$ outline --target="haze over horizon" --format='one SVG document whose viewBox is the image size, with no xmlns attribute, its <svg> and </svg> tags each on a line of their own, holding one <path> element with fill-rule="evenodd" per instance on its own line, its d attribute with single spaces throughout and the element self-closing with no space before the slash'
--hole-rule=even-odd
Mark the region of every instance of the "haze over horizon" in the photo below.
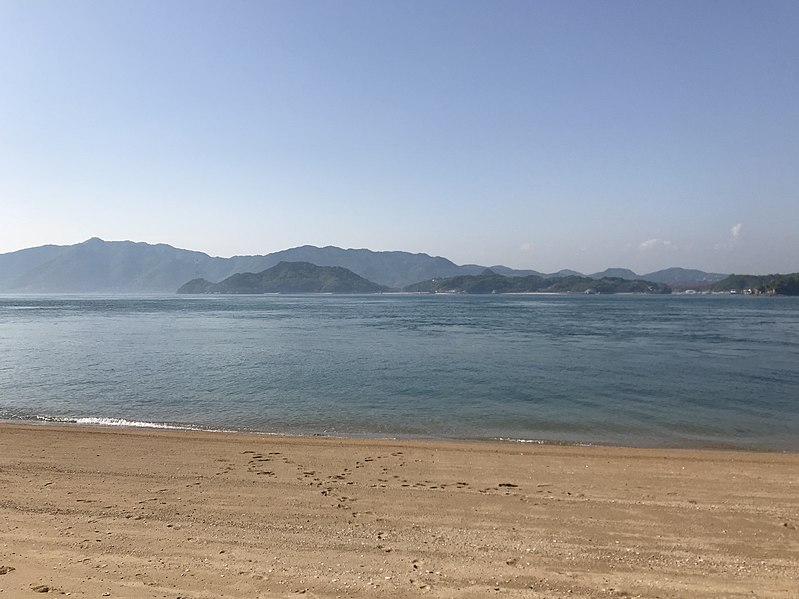
<svg viewBox="0 0 799 599">
<path fill-rule="evenodd" d="M 799 70 L 799 4 L 790 1 L 637 3 L 633 2 L 303 2 L 37 2 L 6 0 L 0 4 L 0 77 L 9 93 L 0 95 L 0 253 L 46 244 L 69 245 L 92 237 L 161 243 L 221 256 L 263 254 L 303 245 L 419 252 L 447 257 L 457 263 L 495 264 L 553 272 L 567 268 L 589 273 L 620 266 L 642 274 L 673 266 L 716 272 L 793 272 L 799 270 Z"/>
<path fill-rule="evenodd" d="M 95 241 L 104 244 L 128 243 L 139 244 L 143 243 L 151 246 L 164 245 L 171 247 L 177 250 L 184 250 L 206 254 L 211 258 L 219 258 L 226 259 L 272 255 L 287 251 L 297 250 L 307 248 L 347 250 L 381 252 L 396 252 L 420 255 L 426 255 L 432 258 L 443 258 L 451 261 L 448 257 L 424 252 L 407 252 L 403 250 L 371 250 L 371 248 L 364 248 L 333 246 L 316 246 L 312 244 L 283 248 L 274 252 L 255 254 L 233 254 L 229 256 L 221 256 L 204 251 L 198 248 L 189 248 L 177 246 L 164 242 L 145 242 L 134 240 L 108 240 L 96 236 L 73 244 L 45 244 L 8 252 L 12 254 L 18 251 L 50 246 L 63 247 L 72 247 L 90 244 Z M 508 265 L 497 263 L 485 264 L 481 265 L 473 262 L 462 262 L 453 261 L 456 266 L 474 266 L 491 267 Z M 596 271 L 578 271 L 583 275 L 595 274 L 607 270 L 624 269 L 627 267 L 610 266 Z M 547 273 L 542 271 L 541 274 L 555 274 L 559 272 L 574 271 L 574 269 L 565 268 Z M 296 260 L 288 257 L 287 261 L 291 262 Z M 645 272 L 638 272 L 639 275 L 648 274 Z M 657 270 L 667 270 L 672 267 Z M 720 274 L 733 274 L 731 273 L 716 273 Z M 536 269 L 523 269 L 527 271 Z M 7 253 L 3 252 L 0 256 Z"/>
</svg>

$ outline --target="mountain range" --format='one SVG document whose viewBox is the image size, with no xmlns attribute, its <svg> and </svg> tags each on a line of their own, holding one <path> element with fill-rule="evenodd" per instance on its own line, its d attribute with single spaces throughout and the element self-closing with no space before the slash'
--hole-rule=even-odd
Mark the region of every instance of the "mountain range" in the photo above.
<svg viewBox="0 0 799 599">
<path fill-rule="evenodd" d="M 0 254 L 0 293 L 172 293 L 189 281 L 200 278 L 216 282 L 238 273 L 260 273 L 283 262 L 305 262 L 318 266 L 343 267 L 368 280 L 388 288 L 397 289 L 430 279 L 482 274 L 487 267 L 473 264 L 458 265 L 446 258 L 402 251 L 374 251 L 366 249 L 345 249 L 334 247 L 301 246 L 264 255 L 236 256 L 229 258 L 213 257 L 201 252 L 176 248 L 168 245 L 126 241 L 109 241 L 93 238 L 81 243 L 64 246 L 48 245 Z M 597 279 L 610 278 L 651 281 L 679 287 L 707 288 L 727 275 L 680 268 L 672 268 L 642 275 L 623 269 L 612 269 L 586 276 Z M 566 270 L 548 274 L 532 270 L 519 270 L 496 265 L 489 267 L 494 273 L 505 276 L 539 276 L 545 278 L 584 276 L 577 272 Z"/>
</svg>

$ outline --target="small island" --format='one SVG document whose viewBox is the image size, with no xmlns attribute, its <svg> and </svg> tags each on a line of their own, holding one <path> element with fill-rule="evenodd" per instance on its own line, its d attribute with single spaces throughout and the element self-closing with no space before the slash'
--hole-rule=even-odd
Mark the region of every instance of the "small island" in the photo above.
<svg viewBox="0 0 799 599">
<path fill-rule="evenodd" d="M 378 293 L 389 289 L 364 278 L 343 267 L 317 266 L 307 262 L 281 262 L 273 267 L 258 273 L 237 273 L 215 284 L 201 278 L 189 281 L 177 290 L 177 294 L 255 294 L 278 293 L 326 293 L 347 294 Z"/>
</svg>

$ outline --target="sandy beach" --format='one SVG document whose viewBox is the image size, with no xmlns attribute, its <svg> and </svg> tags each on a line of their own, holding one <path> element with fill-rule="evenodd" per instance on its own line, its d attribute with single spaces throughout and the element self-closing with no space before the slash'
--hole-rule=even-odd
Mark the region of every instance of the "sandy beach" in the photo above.
<svg viewBox="0 0 799 599">
<path fill-rule="evenodd" d="M 74 597 L 176 598 L 359 597 L 798 597 L 799 593 L 799 454 L 532 445 L 484 443 L 340 439 L 0 424 L 0 597 L 35 597 L 37 592 Z"/>
</svg>

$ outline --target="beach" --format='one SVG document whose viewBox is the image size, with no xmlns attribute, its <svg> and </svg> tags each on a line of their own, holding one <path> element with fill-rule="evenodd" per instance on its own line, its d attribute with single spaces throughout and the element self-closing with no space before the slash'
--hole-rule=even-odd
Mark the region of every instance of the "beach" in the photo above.
<svg viewBox="0 0 799 599">
<path fill-rule="evenodd" d="M 310 596 L 314 597 L 796 597 L 799 585 L 799 454 L 415 440 L 355 439 L 5 424 L 0 425 L 0 597 L 26 597 L 42 592 L 73 597 L 185 598 Z"/>
</svg>

